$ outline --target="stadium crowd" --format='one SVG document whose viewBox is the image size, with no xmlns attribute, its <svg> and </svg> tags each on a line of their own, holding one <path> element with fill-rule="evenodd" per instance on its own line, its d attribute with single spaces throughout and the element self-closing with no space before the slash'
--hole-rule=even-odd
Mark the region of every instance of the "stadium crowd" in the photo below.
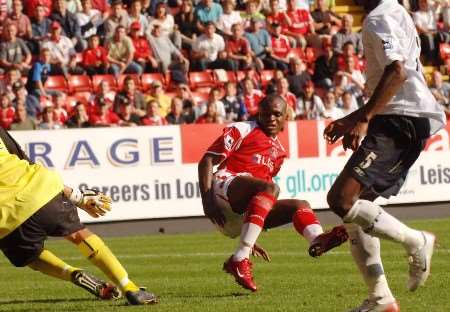
<svg viewBox="0 0 450 312">
<path fill-rule="evenodd" d="M 114 0 L 110 3 L 106 0 L 0 0 L 0 106 L 0 125 L 6 129 L 19 130 L 111 126 L 157 125 L 195 123 L 225 123 L 250 119 L 256 114 L 259 102 L 266 94 L 277 93 L 288 101 L 290 119 L 338 119 L 357 109 L 369 96 L 365 89 L 365 65 L 361 35 L 353 30 L 353 17 L 349 14 L 341 16 L 334 13 L 334 0 L 316 0 L 314 4 L 306 0 L 224 0 L 220 3 L 208 0 Z M 404 4 L 410 10 L 420 35 L 424 64 L 439 66 L 445 62 L 440 57 L 440 46 L 450 42 L 450 7 L 446 1 L 419 0 Z M 430 86 L 437 99 L 450 114 L 450 85 L 437 69 L 432 75 Z"/>
</svg>

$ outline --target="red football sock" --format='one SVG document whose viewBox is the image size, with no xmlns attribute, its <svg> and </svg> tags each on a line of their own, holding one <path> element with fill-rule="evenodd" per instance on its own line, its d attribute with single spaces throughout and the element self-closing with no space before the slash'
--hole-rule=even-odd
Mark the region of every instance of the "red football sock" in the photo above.
<svg viewBox="0 0 450 312">
<path fill-rule="evenodd" d="M 302 235 L 306 227 L 313 224 L 317 224 L 320 225 L 320 223 L 316 216 L 314 212 L 309 206 L 303 205 L 304 206 L 299 206 L 297 210 L 294 214 L 292 218 L 292 221 L 295 228 L 298 233 Z"/>
<path fill-rule="evenodd" d="M 276 200 L 272 195 L 264 192 L 260 192 L 255 195 L 251 200 L 248 206 L 245 218 L 244 223 L 252 223 L 258 225 L 262 228 L 264 226 L 264 222 L 269 212 L 274 204 Z"/>
</svg>

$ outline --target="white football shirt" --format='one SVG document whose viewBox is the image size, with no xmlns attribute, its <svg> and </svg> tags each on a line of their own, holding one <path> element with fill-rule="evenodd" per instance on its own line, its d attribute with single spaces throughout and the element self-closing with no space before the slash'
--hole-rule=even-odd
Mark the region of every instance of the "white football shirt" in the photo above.
<svg viewBox="0 0 450 312">
<path fill-rule="evenodd" d="M 382 0 L 378 6 L 368 14 L 364 22 L 362 30 L 362 37 L 367 64 L 367 86 L 370 94 L 374 91 L 384 71 L 385 67 L 395 61 L 403 61 L 407 76 L 407 80 L 381 114 L 388 114 L 403 115 L 415 117 L 427 117 L 430 121 L 430 134 L 434 134 L 445 125 L 446 119 L 443 110 L 434 98 L 427 85 L 422 72 L 422 65 L 420 61 L 420 40 L 412 19 L 404 8 L 395 0 Z"/>
</svg>

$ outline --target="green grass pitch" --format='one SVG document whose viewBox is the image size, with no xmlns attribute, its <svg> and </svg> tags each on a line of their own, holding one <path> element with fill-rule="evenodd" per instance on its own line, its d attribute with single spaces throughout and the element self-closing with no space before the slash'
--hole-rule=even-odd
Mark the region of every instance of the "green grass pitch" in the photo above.
<svg viewBox="0 0 450 312">
<path fill-rule="evenodd" d="M 272 255 L 272 263 L 265 263 L 259 259 L 254 260 L 254 274 L 259 290 L 253 295 L 237 286 L 230 276 L 221 271 L 222 264 L 235 248 L 235 242 L 217 233 L 175 235 L 155 235 L 143 237 L 109 238 L 104 239 L 126 267 L 132 279 L 160 296 L 161 302 L 156 306 L 136 307 L 126 306 L 124 300 L 109 302 L 96 300 L 91 295 L 69 283 L 56 280 L 26 268 L 22 269 L 12 268 L 4 257 L 0 258 L 0 311 L 172 311 L 315 311 L 320 312 L 335 311 L 344 312 L 360 303 L 367 293 L 362 281 L 351 259 L 347 244 L 318 259 L 311 259 L 306 252 L 307 244 L 290 227 L 263 233 L 259 241 Z M 432 273 L 426 285 L 413 294 L 406 290 L 407 270 L 407 259 L 401 247 L 389 242 L 382 242 L 382 255 L 389 282 L 400 303 L 402 312 L 445 312 L 450 310 L 450 219 L 424 220 L 408 223 L 416 227 L 433 231 L 438 237 L 437 246 L 433 260 Z M 89 270 L 99 276 L 104 276 L 86 261 L 70 243 L 54 239 L 46 247 L 69 263 Z"/>
</svg>

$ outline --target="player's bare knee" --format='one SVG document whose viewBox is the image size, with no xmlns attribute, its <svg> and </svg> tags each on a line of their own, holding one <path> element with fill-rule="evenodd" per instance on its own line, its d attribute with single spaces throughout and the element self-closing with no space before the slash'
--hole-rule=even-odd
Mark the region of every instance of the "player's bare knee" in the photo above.
<svg viewBox="0 0 450 312">
<path fill-rule="evenodd" d="M 77 245 L 79 244 L 89 236 L 93 233 L 89 230 L 85 228 L 65 236 L 65 240 L 66 239 L 73 243 Z"/>
<path fill-rule="evenodd" d="M 355 200 L 354 198 L 347 196 L 346 196 L 340 192 L 333 191 L 331 190 L 327 195 L 327 202 L 331 210 L 335 213 L 341 217 L 344 217 L 346 214 L 352 207 Z"/>
<path fill-rule="evenodd" d="M 265 183 L 262 186 L 261 192 L 263 192 L 271 195 L 276 198 L 278 197 L 280 190 L 279 186 L 277 184 L 269 182 Z"/>
</svg>

